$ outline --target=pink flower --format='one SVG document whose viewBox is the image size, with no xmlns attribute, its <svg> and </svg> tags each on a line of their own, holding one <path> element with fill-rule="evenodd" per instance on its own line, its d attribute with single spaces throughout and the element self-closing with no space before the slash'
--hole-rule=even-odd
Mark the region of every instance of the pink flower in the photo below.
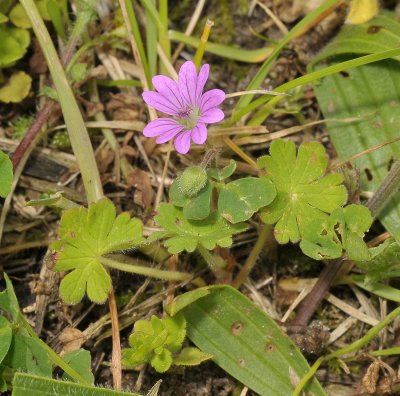
<svg viewBox="0 0 400 396">
<path fill-rule="evenodd" d="M 180 69 L 177 82 L 168 77 L 161 75 L 154 76 L 152 80 L 154 86 L 157 91 L 145 91 L 142 95 L 145 102 L 156 109 L 173 117 L 174 118 L 159 118 L 151 122 L 144 128 L 143 132 L 146 137 L 157 137 L 156 143 L 160 144 L 174 139 L 174 144 L 177 151 L 183 155 L 189 151 L 191 139 L 195 144 L 203 144 L 207 138 L 207 131 L 206 124 L 216 123 L 224 119 L 224 112 L 217 107 L 225 98 L 225 92 L 219 89 L 215 89 L 202 93 L 209 74 L 209 67 L 208 63 L 202 66 L 198 75 L 193 61 L 186 61 Z"/>
</svg>

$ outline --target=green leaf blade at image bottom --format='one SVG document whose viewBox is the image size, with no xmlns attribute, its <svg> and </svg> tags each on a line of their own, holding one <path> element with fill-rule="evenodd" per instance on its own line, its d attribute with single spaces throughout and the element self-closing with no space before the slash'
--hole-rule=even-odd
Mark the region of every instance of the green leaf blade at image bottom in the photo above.
<svg viewBox="0 0 400 396">
<path fill-rule="evenodd" d="M 16 373 L 14 377 L 12 396 L 55 396 L 53 395 L 62 396 L 78 395 L 81 396 L 124 396 L 128 395 L 133 396 L 142 396 L 138 394 L 126 392 L 116 391 L 109 389 L 92 387 L 69 382 L 45 378 L 28 374 Z"/>
<path fill-rule="evenodd" d="M 307 362 L 303 356 L 287 335 L 279 328 L 277 324 L 237 290 L 226 286 L 219 286 L 208 289 L 212 292 L 183 309 L 187 324 L 187 334 L 191 341 L 205 353 L 212 355 L 215 362 L 226 371 L 249 388 L 263 396 L 290 396 L 295 388 L 290 381 L 294 373 L 301 379 L 309 369 Z M 306 387 L 306 391 L 317 396 L 326 394 L 315 379 Z"/>
</svg>

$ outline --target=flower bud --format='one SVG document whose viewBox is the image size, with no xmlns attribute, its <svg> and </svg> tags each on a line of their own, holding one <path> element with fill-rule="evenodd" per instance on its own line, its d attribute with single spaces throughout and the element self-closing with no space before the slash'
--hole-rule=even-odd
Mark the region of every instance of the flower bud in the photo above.
<svg viewBox="0 0 400 396">
<path fill-rule="evenodd" d="M 200 191 L 204 188 L 207 182 L 207 174 L 205 170 L 200 166 L 191 166 L 186 169 L 179 178 L 178 181 L 179 190 L 180 190 L 182 194 L 189 198 L 194 196 Z"/>
</svg>

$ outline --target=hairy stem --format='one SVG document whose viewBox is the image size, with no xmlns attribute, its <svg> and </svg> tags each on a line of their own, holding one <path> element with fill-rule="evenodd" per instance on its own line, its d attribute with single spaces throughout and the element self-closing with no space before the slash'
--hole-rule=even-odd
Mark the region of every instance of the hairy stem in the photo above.
<svg viewBox="0 0 400 396">
<path fill-rule="evenodd" d="M 117 306 L 115 296 L 113 289 L 111 289 L 108 299 L 109 308 L 112 327 L 112 344 L 113 342 L 112 351 L 112 365 L 111 365 L 113 380 L 113 388 L 116 390 L 121 390 L 122 386 L 122 359 L 120 337 L 118 314 Z"/>
<path fill-rule="evenodd" d="M 339 357 L 359 350 L 368 343 L 379 334 L 379 332 L 389 325 L 394 319 L 400 315 L 400 307 L 398 307 L 389 314 L 380 322 L 376 325 L 371 328 L 362 338 L 347 346 L 330 353 L 324 357 L 320 357 L 313 365 L 308 372 L 299 382 L 291 396 L 298 396 L 306 384 L 312 377 L 318 369 L 323 362 L 328 361 L 333 358 L 339 358 Z"/>
<path fill-rule="evenodd" d="M 108 257 L 100 257 L 100 262 L 110 268 L 111 268 L 139 275 L 142 275 L 165 280 L 169 280 L 182 281 L 191 280 L 193 284 L 200 287 L 205 285 L 204 281 L 200 278 L 193 279 L 193 275 L 189 273 L 176 271 L 167 271 L 140 265 L 123 263 L 119 262 Z"/>
</svg>

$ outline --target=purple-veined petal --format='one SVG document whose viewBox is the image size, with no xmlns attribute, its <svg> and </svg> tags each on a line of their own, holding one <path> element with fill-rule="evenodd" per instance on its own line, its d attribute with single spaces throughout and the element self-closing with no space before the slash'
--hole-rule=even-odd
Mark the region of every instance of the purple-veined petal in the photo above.
<svg viewBox="0 0 400 396">
<path fill-rule="evenodd" d="M 196 100 L 197 78 L 197 74 L 195 64 L 191 61 L 186 61 L 181 67 L 179 71 L 178 80 L 178 84 L 181 95 L 184 100 L 188 105 L 195 106 L 197 105 Z"/>
<path fill-rule="evenodd" d="M 186 154 L 189 150 L 190 148 L 191 132 L 190 130 L 182 133 L 177 136 L 174 141 L 174 145 L 177 152 L 181 154 Z"/>
<path fill-rule="evenodd" d="M 192 129 L 191 133 L 191 137 L 194 143 L 199 144 L 203 144 L 207 139 L 207 129 L 204 123 L 199 123 Z"/>
<path fill-rule="evenodd" d="M 179 133 L 184 127 L 176 121 L 172 119 L 168 118 L 159 118 L 147 124 L 143 131 L 144 136 L 149 137 L 162 136 L 174 132 Z"/>
<path fill-rule="evenodd" d="M 142 95 L 143 99 L 147 104 L 164 113 L 171 115 L 177 115 L 180 109 L 173 104 L 170 100 L 163 95 L 157 92 L 151 91 L 145 91 Z"/>
<path fill-rule="evenodd" d="M 160 93 L 165 97 L 169 99 L 174 106 L 176 108 L 180 109 L 184 107 L 184 103 L 182 98 L 180 94 L 179 88 L 177 82 L 168 77 L 162 75 L 158 75 L 153 77 L 152 82 L 156 90 Z"/>
<path fill-rule="evenodd" d="M 180 131 L 181 130 L 171 130 L 165 133 L 164 133 L 157 138 L 156 141 L 157 144 L 162 144 L 167 142 L 174 138 Z"/>
<path fill-rule="evenodd" d="M 204 64 L 200 69 L 197 80 L 196 91 L 196 104 L 199 105 L 201 101 L 202 94 L 207 80 L 209 75 L 209 66 L 208 64 Z"/>
<path fill-rule="evenodd" d="M 206 124 L 215 123 L 219 122 L 223 120 L 225 116 L 223 111 L 215 107 L 208 110 L 201 115 L 198 121 Z"/>
<path fill-rule="evenodd" d="M 208 110 L 212 108 L 217 106 L 223 102 L 225 98 L 225 92 L 219 89 L 212 89 L 212 90 L 205 92 L 202 96 L 200 105 L 200 109 L 201 113 L 205 113 Z"/>
</svg>

